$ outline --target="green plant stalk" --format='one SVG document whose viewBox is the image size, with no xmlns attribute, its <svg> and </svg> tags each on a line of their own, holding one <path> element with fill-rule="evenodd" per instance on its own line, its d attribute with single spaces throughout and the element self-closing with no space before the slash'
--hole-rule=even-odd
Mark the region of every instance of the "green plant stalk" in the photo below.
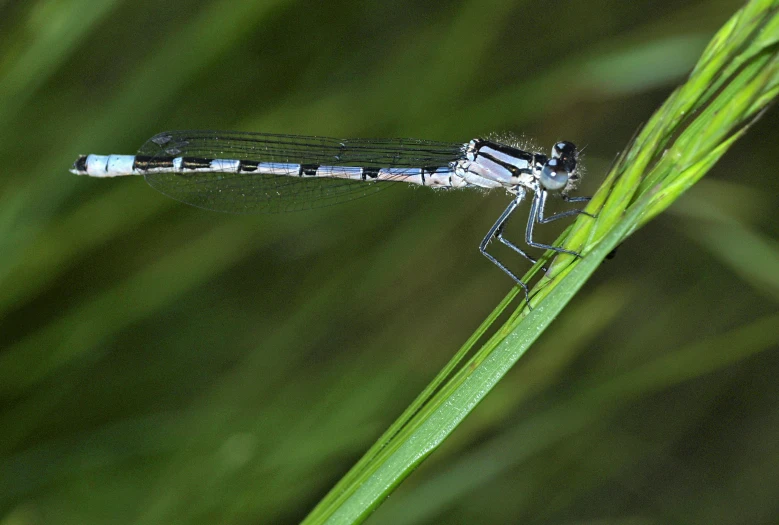
<svg viewBox="0 0 779 525">
<path fill-rule="evenodd" d="M 736 13 L 713 38 L 686 83 L 675 90 L 622 154 L 587 208 L 597 219 L 581 216 L 564 235 L 565 246 L 581 252 L 584 257 L 558 256 L 533 290 L 530 312 L 523 302 L 500 329 L 463 366 L 458 366 L 495 319 L 503 312 L 518 292 L 513 289 L 433 381 L 366 454 L 309 514 L 304 523 L 360 523 L 434 450 L 438 447 L 538 338 L 611 251 L 635 231 L 673 203 L 685 191 L 700 179 L 763 112 L 779 91 L 779 0 L 752 0 Z M 532 278 L 542 265 L 542 259 L 524 278 Z"/>
</svg>

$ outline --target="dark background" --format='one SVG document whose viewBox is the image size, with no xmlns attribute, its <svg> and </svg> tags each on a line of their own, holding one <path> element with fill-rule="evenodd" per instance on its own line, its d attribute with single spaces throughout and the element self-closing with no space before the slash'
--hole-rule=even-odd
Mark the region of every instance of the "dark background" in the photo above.
<svg viewBox="0 0 779 525">
<path fill-rule="evenodd" d="M 0 3 L 0 523 L 293 523 L 299 521 L 413 399 L 510 288 L 511 281 L 477 252 L 477 244 L 507 203 L 506 194 L 443 193 L 402 187 L 327 209 L 275 215 L 233 216 L 202 211 L 165 198 L 136 177 L 101 181 L 67 173 L 78 153 L 132 153 L 153 133 L 176 128 L 228 129 L 350 137 L 403 136 L 461 142 L 493 132 L 522 134 L 545 151 L 560 138 L 585 146 L 583 195 L 596 189 L 614 157 L 690 69 L 710 37 L 741 4 L 733 1 L 442 2 L 140 1 L 35 0 Z M 779 519 L 778 300 L 777 122 L 774 108 L 670 211 L 640 230 L 606 263 L 529 353 L 447 441 L 372 516 L 370 523 L 776 523 Z M 549 225 L 539 237 L 553 240 L 560 229 Z M 522 239 L 521 217 L 508 235 Z"/>
</svg>

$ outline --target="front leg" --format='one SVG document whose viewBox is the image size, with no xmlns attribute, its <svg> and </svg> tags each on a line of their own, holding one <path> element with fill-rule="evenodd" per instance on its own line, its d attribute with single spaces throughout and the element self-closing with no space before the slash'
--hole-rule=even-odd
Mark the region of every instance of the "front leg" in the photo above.
<svg viewBox="0 0 779 525">
<path fill-rule="evenodd" d="M 545 205 L 547 193 L 545 190 L 539 190 L 534 196 L 532 202 L 526 230 L 526 243 L 530 246 L 538 248 L 552 250 L 561 253 L 566 253 L 578 257 L 581 255 L 577 252 L 546 244 L 533 242 L 533 230 L 536 222 L 543 223 L 550 222 L 564 216 L 574 215 L 580 213 L 586 213 L 581 210 L 572 210 L 544 219 L 543 218 L 543 209 Z"/>
<path fill-rule="evenodd" d="M 545 224 L 565 217 L 583 214 L 595 218 L 595 216 L 581 209 L 574 209 L 565 211 L 546 218 L 544 216 L 544 210 L 546 202 L 546 199 L 548 195 L 546 191 L 541 191 L 541 201 L 538 216 L 538 223 Z M 587 202 L 592 199 L 589 197 L 572 197 L 562 196 L 562 200 L 566 202 Z"/>
</svg>

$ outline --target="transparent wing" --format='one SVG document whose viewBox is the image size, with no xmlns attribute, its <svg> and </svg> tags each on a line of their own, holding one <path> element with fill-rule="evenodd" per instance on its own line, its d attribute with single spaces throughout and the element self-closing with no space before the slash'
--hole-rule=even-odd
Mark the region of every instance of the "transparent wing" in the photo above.
<svg viewBox="0 0 779 525">
<path fill-rule="evenodd" d="M 138 150 L 138 155 L 148 157 L 152 166 L 155 159 L 178 157 L 209 159 L 224 159 L 268 163 L 377 168 L 414 168 L 445 167 L 462 156 L 462 144 L 457 144 L 411 139 L 350 139 L 237 132 L 203 131 L 168 131 L 152 137 Z M 275 212 L 322 207 L 361 197 L 392 185 L 390 181 L 356 181 L 337 178 L 292 176 L 280 169 L 279 174 L 243 172 L 232 173 L 201 172 L 190 170 L 179 172 L 146 172 L 145 179 L 152 187 L 173 198 L 198 207 L 232 213 Z"/>
</svg>

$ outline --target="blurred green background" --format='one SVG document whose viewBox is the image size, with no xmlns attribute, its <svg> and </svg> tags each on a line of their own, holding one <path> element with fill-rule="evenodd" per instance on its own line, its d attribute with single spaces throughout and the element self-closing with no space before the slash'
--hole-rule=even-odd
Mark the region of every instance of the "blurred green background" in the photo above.
<svg viewBox="0 0 779 525">
<path fill-rule="evenodd" d="M 363 137 L 404 136 L 461 142 L 496 131 L 523 134 L 544 150 L 561 138 L 585 146 L 583 195 L 597 188 L 613 158 L 688 71 L 711 36 L 741 4 L 735 1 L 394 2 L 0 0 L 0 506 L 0 524 L 77 523 L 292 523 L 299 522 L 427 383 L 510 288 L 510 280 L 478 253 L 477 244 L 507 203 L 506 195 L 395 188 L 333 208 L 277 215 L 229 216 L 192 208 L 159 195 L 139 178 L 94 180 L 66 172 L 78 153 L 132 153 L 151 135 L 167 129 L 202 128 Z M 776 108 L 767 114 L 707 177 L 665 214 L 628 240 L 495 391 L 368 521 L 372 523 L 779 523 L 779 359 L 775 351 L 779 340 L 779 184 L 775 154 L 779 132 Z M 523 219 L 516 219 L 509 236 L 522 239 Z M 540 236 L 552 241 L 560 230 L 549 224 Z"/>
</svg>

